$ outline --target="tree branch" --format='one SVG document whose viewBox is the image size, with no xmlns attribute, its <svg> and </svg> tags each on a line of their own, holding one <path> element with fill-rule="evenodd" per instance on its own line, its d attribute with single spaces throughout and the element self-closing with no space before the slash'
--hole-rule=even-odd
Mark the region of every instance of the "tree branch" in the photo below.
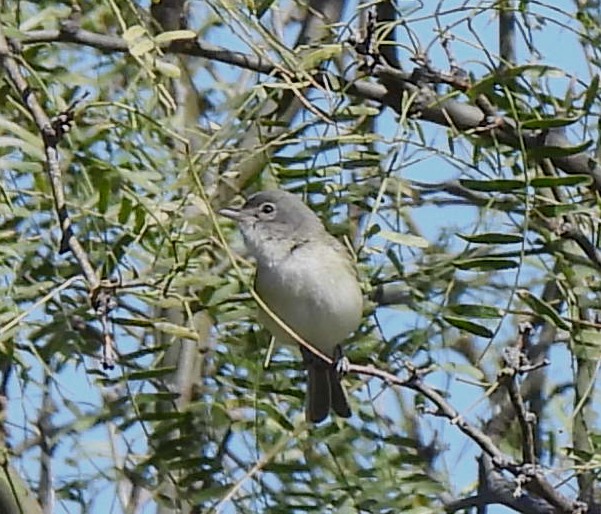
<svg viewBox="0 0 601 514">
<path fill-rule="evenodd" d="M 490 138 L 518 149 L 568 148 L 573 146 L 560 130 L 543 131 L 518 129 L 514 121 L 506 117 L 501 118 L 491 126 L 487 120 L 487 115 L 481 108 L 454 100 L 439 97 L 431 90 L 424 91 L 416 82 L 415 73 L 408 73 L 385 64 L 376 64 L 373 70 L 374 76 L 385 80 L 386 85 L 363 81 L 350 81 L 325 73 L 318 73 L 313 77 L 315 84 L 330 88 L 335 84 L 340 84 L 340 89 L 352 95 L 373 100 L 389 107 L 399 113 L 403 112 L 403 93 L 420 99 L 419 118 L 433 123 L 454 128 L 458 131 L 470 131 L 485 138 Z M 214 60 L 267 75 L 295 77 L 295 70 L 285 70 L 260 57 L 232 51 L 198 40 L 184 40 L 161 46 L 162 52 L 183 54 Z M 25 33 L 20 40 L 23 44 L 52 43 L 56 42 L 80 44 L 106 51 L 127 53 L 129 49 L 127 42 L 121 38 L 87 31 L 75 27 L 71 29 L 32 31 Z M 601 192 L 601 166 L 591 157 L 583 152 L 571 155 L 551 157 L 553 164 L 568 174 L 582 174 L 592 176 L 593 188 Z"/>
<path fill-rule="evenodd" d="M 47 169 L 55 205 L 55 209 L 58 217 L 62 234 L 61 250 L 70 250 L 77 260 L 92 294 L 99 288 L 100 283 L 85 251 L 73 232 L 71 219 L 67 211 L 61 170 L 59 164 L 59 159 L 57 147 L 60 137 L 38 100 L 33 90 L 27 83 L 20 70 L 16 60 L 12 55 L 6 38 L 0 26 L 0 62 L 19 94 L 23 102 L 31 114 L 43 140 L 45 150 Z"/>
<path fill-rule="evenodd" d="M 112 367 L 114 342 L 107 324 L 108 314 L 114 304 L 110 298 L 115 288 L 114 284 L 105 286 L 98 278 L 87 253 L 73 231 L 72 221 L 68 212 L 66 204 L 63 177 L 59 162 L 58 144 L 72 116 L 71 107 L 52 121 L 42 107 L 36 95 L 25 79 L 10 48 L 7 40 L 0 25 L 0 63 L 19 94 L 22 101 L 32 116 L 43 141 L 46 159 L 46 165 L 56 211 L 62 236 L 60 246 L 60 253 L 70 251 L 78 263 L 87 283 L 92 305 L 102 319 L 105 332 L 103 365 L 107 368 Z"/>
<path fill-rule="evenodd" d="M 527 465 L 523 466 L 518 464 L 510 457 L 502 452 L 486 434 L 465 420 L 455 408 L 450 405 L 438 391 L 424 383 L 421 378 L 423 372 L 407 362 L 404 367 L 409 373 L 408 378 L 400 378 L 393 374 L 375 367 L 349 364 L 348 372 L 380 378 L 389 384 L 407 388 L 420 393 L 433 403 L 437 408 L 436 414 L 446 418 L 462 432 L 476 443 L 491 459 L 496 469 L 507 471 L 524 482 L 523 488 L 539 496 L 556 508 L 556 512 L 568 514 L 582 513 L 586 512 L 585 507 L 581 502 L 571 500 L 559 492 L 548 482 L 539 468 Z"/>
<path fill-rule="evenodd" d="M 516 485 L 505 478 L 494 466 L 490 458 L 484 455 L 478 457 L 479 473 L 479 489 L 477 495 L 453 501 L 445 504 L 445 512 L 451 513 L 474 507 L 483 507 L 494 504 L 501 504 L 524 514 L 553 514 L 556 510 L 545 501 L 525 495 L 515 496 Z"/>
</svg>

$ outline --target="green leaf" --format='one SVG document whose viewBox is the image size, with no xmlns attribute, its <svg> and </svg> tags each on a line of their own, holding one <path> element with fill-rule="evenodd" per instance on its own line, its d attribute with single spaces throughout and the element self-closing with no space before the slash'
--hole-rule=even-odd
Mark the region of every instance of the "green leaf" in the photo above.
<svg viewBox="0 0 601 514">
<path fill-rule="evenodd" d="M 593 77 L 593 78 L 586 92 L 585 99 L 582 109 L 587 113 L 588 113 L 592 105 L 596 102 L 597 94 L 598 94 L 600 78 L 598 74 Z"/>
<path fill-rule="evenodd" d="M 498 192 L 511 191 L 525 189 L 526 185 L 526 181 L 511 179 L 485 180 L 486 181 L 478 180 L 460 179 L 459 181 L 462 186 L 474 191 L 487 192 Z"/>
<path fill-rule="evenodd" d="M 287 82 L 277 82 L 265 83 L 254 86 L 258 89 L 263 89 L 270 90 L 268 89 L 287 90 L 301 90 L 311 85 L 311 82 L 307 80 L 303 81 Z M 265 125 L 269 125 L 269 122 L 267 120 L 261 122 Z M 276 122 L 276 126 L 280 124 L 280 122 Z"/>
<path fill-rule="evenodd" d="M 157 59 L 154 62 L 154 66 L 157 71 L 166 77 L 171 78 L 180 78 L 181 74 L 181 71 L 178 65 Z"/>
<path fill-rule="evenodd" d="M 482 244 L 517 244 L 523 242 L 523 236 L 516 234 L 494 233 L 484 233 L 482 234 L 470 235 L 456 234 L 462 239 L 471 243 Z"/>
<path fill-rule="evenodd" d="M 112 320 L 117 324 L 125 326 L 141 327 L 145 328 L 154 327 L 154 321 L 150 319 L 142 318 L 117 317 L 116 317 Z"/>
<path fill-rule="evenodd" d="M 461 260 L 456 261 L 453 263 L 456 268 L 463 270 L 480 271 L 484 272 L 511 269 L 517 268 L 519 265 L 516 261 L 509 259 L 487 257 L 483 258 L 477 258 Z"/>
<path fill-rule="evenodd" d="M 163 178 L 158 172 L 147 170 L 140 170 L 132 171 L 123 167 L 119 167 L 117 170 L 121 177 L 133 184 L 137 185 L 145 189 L 148 193 L 159 194 L 163 193 L 161 187 L 155 183 L 159 181 Z"/>
<path fill-rule="evenodd" d="M 343 46 L 340 44 L 322 44 L 316 49 L 310 51 L 303 55 L 299 64 L 299 69 L 307 71 L 312 70 L 320 66 L 324 62 L 341 55 Z"/>
<path fill-rule="evenodd" d="M 357 105 L 352 105 L 346 106 L 336 111 L 334 117 L 339 120 L 351 119 L 355 119 L 362 116 L 376 116 L 380 114 L 380 110 L 374 107 L 367 104 L 361 104 Z"/>
<path fill-rule="evenodd" d="M 282 412 L 277 406 L 270 402 L 261 402 L 256 406 L 257 410 L 264 412 L 269 416 L 270 421 L 278 424 L 282 428 L 286 431 L 292 432 L 294 430 L 294 426 L 291 422 Z M 249 402 L 250 406 L 255 406 L 253 401 Z"/>
<path fill-rule="evenodd" d="M 127 43 L 131 43 L 142 36 L 146 34 L 146 29 L 140 25 L 133 25 L 127 29 L 123 34 L 123 38 Z"/>
<path fill-rule="evenodd" d="M 143 55 L 147 53 L 152 50 L 155 46 L 154 42 L 149 39 L 144 39 L 130 47 L 129 51 L 132 56 L 138 57 Z"/>
<path fill-rule="evenodd" d="M 503 316 L 503 310 L 497 307 L 477 304 L 456 304 L 454 305 L 449 305 L 448 310 L 456 315 L 474 318 L 497 319 Z"/>
<path fill-rule="evenodd" d="M 172 323 L 166 322 L 157 322 L 153 324 L 155 329 L 161 332 L 181 338 L 192 340 L 198 340 L 198 334 L 194 331 L 184 326 Z"/>
<path fill-rule="evenodd" d="M 377 234 L 387 240 L 395 244 L 412 247 L 423 248 L 427 248 L 429 245 L 428 241 L 421 237 L 410 234 L 402 234 L 398 232 L 389 231 L 385 230 L 380 230 Z"/>
<path fill-rule="evenodd" d="M 42 162 L 35 162 L 24 160 L 20 161 L 2 158 L 0 158 L 0 169 L 5 170 L 13 170 L 20 171 L 28 173 L 41 173 L 44 169 Z"/>
<path fill-rule="evenodd" d="M 468 364 L 460 364 L 456 362 L 448 361 L 443 361 L 439 363 L 439 365 L 441 370 L 447 371 L 453 376 L 468 376 L 478 381 L 486 380 L 486 377 L 482 370 L 472 365 Z"/>
<path fill-rule="evenodd" d="M 574 346 L 574 353 L 578 358 L 596 361 L 601 357 L 601 334 L 598 330 L 587 329 L 579 331 L 577 334 L 574 334 L 574 339 L 576 343 Z"/>
<path fill-rule="evenodd" d="M 197 504 L 201 504 L 210 500 L 215 502 L 224 497 L 234 486 L 224 486 L 204 487 L 196 492 L 186 494 L 186 501 Z"/>
<path fill-rule="evenodd" d="M 532 309 L 534 313 L 549 321 L 559 328 L 569 331 L 571 330 L 571 324 L 564 320 L 559 314 L 551 305 L 524 289 L 522 289 L 517 291 L 517 296 Z"/>
<path fill-rule="evenodd" d="M 118 215 L 118 220 L 119 224 L 124 225 L 126 224 L 130 217 L 132 210 L 133 203 L 131 199 L 127 196 L 123 196 L 121 202 L 120 209 Z"/>
<path fill-rule="evenodd" d="M 574 345 L 575 355 L 580 358 L 595 361 L 599 360 L 601 357 L 601 333 L 599 330 L 587 329 L 578 331 L 574 336 L 576 344 Z"/>
<path fill-rule="evenodd" d="M 588 345 L 593 346 L 601 347 L 601 332 L 598 330 L 589 329 L 580 330 L 576 336 L 575 334 L 575 339 Z"/>
<path fill-rule="evenodd" d="M 486 327 L 461 317 L 449 316 L 443 316 L 444 320 L 453 326 L 461 330 L 474 334 L 474 335 L 486 338 L 490 338 L 493 336 L 493 332 Z"/>
<path fill-rule="evenodd" d="M 345 156 L 344 160 L 340 163 L 344 169 L 354 169 L 370 167 L 379 165 L 382 159 L 382 157 L 379 153 L 375 152 L 363 151 L 365 152 L 352 152 Z"/>
<path fill-rule="evenodd" d="M 163 377 L 172 373 L 176 370 L 176 366 L 169 366 L 165 367 L 157 368 L 139 371 L 135 371 L 131 373 L 126 377 L 128 381 L 141 380 L 147 380 L 153 378 L 158 378 Z"/>
<path fill-rule="evenodd" d="M 30 144 L 27 140 L 10 136 L 0 136 L 0 147 L 4 151 L 10 148 L 16 148 L 21 150 L 25 153 L 34 158 L 41 161 L 45 161 L 46 157 L 42 143 L 39 138 L 35 144 Z"/>
<path fill-rule="evenodd" d="M 163 392 L 147 393 L 141 393 L 135 394 L 132 398 L 132 402 L 139 405 L 142 404 L 152 404 L 160 402 L 169 401 L 174 401 L 181 397 L 179 393 L 164 391 Z"/>
<path fill-rule="evenodd" d="M 98 211 L 102 214 L 106 213 L 109 205 L 110 197 L 110 191 L 111 185 L 109 180 L 105 179 L 100 179 L 98 185 L 98 191 L 99 195 L 98 202 Z"/>
<path fill-rule="evenodd" d="M 163 32 L 154 37 L 155 42 L 159 45 L 179 40 L 196 39 L 197 35 L 194 31 L 188 30 L 177 30 L 173 31 Z"/>
<path fill-rule="evenodd" d="M 256 9 L 255 14 L 259 20 L 260 19 L 261 19 L 265 13 L 276 0 L 261 0 L 256 3 Z"/>
<path fill-rule="evenodd" d="M 206 306 L 213 306 L 218 305 L 226 300 L 231 299 L 233 295 L 239 292 L 239 285 L 235 282 L 230 282 L 219 288 L 214 291 L 206 302 Z"/>
<path fill-rule="evenodd" d="M 501 84 L 509 82 L 512 78 L 521 77 L 525 75 L 534 77 L 551 76 L 556 76 L 565 77 L 565 72 L 560 69 L 545 65 L 533 64 L 526 64 L 528 65 L 517 66 L 503 70 L 502 74 L 495 73 L 472 85 L 467 93 L 472 99 L 478 95 L 492 92 L 496 84 Z"/>
<path fill-rule="evenodd" d="M 587 208 L 581 205 L 575 203 L 573 204 L 567 204 L 545 205 L 539 206 L 536 208 L 539 213 L 546 217 L 557 217 L 562 216 L 566 214 L 587 210 Z"/>
<path fill-rule="evenodd" d="M 590 148 L 593 144 L 593 140 L 588 140 L 581 144 L 567 147 L 551 146 L 544 146 L 528 149 L 528 156 L 533 159 L 538 160 L 548 158 L 552 159 L 566 157 L 584 152 Z"/>
<path fill-rule="evenodd" d="M 580 117 L 568 118 L 552 117 L 547 118 L 535 118 L 521 122 L 521 127 L 524 129 L 547 129 L 567 126 L 573 124 L 580 120 Z"/>
<path fill-rule="evenodd" d="M 178 418 L 182 419 L 186 417 L 188 413 L 182 412 L 171 411 L 159 412 L 155 411 L 151 412 L 141 412 L 138 419 L 145 421 L 172 421 Z"/>
<path fill-rule="evenodd" d="M 70 428 L 72 430 L 81 433 L 91 428 L 97 424 L 98 420 L 97 416 L 91 415 L 79 415 L 73 424 Z"/>
<path fill-rule="evenodd" d="M 535 188 L 552 187 L 587 186 L 591 185 L 593 179 L 588 175 L 568 175 L 570 176 L 554 177 L 539 177 L 535 178 L 530 181 L 530 186 Z"/>
<path fill-rule="evenodd" d="M 43 153 L 43 143 L 41 137 L 37 134 L 29 131 L 24 128 L 16 123 L 9 120 L 1 116 L 0 117 L 0 128 L 9 132 L 26 142 L 30 145 L 39 149 Z"/>
</svg>

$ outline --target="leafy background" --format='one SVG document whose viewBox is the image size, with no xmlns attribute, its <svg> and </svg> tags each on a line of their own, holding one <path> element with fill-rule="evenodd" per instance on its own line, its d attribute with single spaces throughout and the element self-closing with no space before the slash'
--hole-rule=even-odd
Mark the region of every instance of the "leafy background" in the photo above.
<svg viewBox="0 0 601 514">
<path fill-rule="evenodd" d="M 352 2 L 245 2 L 119 1 L 28 2 L 7 0 L 1 3 L 0 219 L 2 376 L 4 463 L 0 501 L 5 512 L 446 512 L 480 508 L 482 512 L 575 512 L 584 505 L 598 513 L 599 428 L 598 419 L 599 306 L 598 191 L 599 5 L 595 2 Z M 250 291 L 253 269 L 234 226 L 214 213 L 258 189 L 284 187 L 303 197 L 333 232 L 354 247 L 367 301 L 364 322 L 345 348 L 351 362 L 391 374 L 392 382 L 360 372 L 348 375 L 355 417 L 308 427 L 303 420 L 304 376 L 296 353 L 279 347 L 265 369 L 269 337 L 257 325 Z M 74 127 L 54 141 L 31 99 L 49 116 L 74 115 Z M 102 345 L 114 341 L 119 355 L 114 370 L 102 368 Z M 548 365 L 528 371 L 511 363 L 512 347 L 536 366 L 548 358 Z M 535 331 L 526 338 L 517 324 L 530 322 Z M 72 236 L 58 220 L 59 212 L 71 222 Z M 422 370 L 416 379 L 408 362 Z"/>
</svg>

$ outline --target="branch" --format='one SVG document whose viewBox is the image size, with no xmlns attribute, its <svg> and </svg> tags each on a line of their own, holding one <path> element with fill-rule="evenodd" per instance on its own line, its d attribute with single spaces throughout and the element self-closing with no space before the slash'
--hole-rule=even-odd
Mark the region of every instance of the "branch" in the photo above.
<svg viewBox="0 0 601 514">
<path fill-rule="evenodd" d="M 440 393 L 423 382 L 421 376 L 425 373 L 407 362 L 404 367 L 409 373 L 408 378 L 401 378 L 389 372 L 370 366 L 351 364 L 346 368 L 348 372 L 380 378 L 389 384 L 408 388 L 421 394 L 431 401 L 437 408 L 436 414 L 446 418 L 462 432 L 475 442 L 492 461 L 496 469 L 508 471 L 518 479 L 525 489 L 541 497 L 555 508 L 558 513 L 574 514 L 586 512 L 586 505 L 568 498 L 555 489 L 545 478 L 541 469 L 530 465 L 519 465 L 495 446 L 491 438 L 461 417 L 460 413 L 451 406 Z"/>
<path fill-rule="evenodd" d="M 45 149 L 47 169 L 53 196 L 62 234 L 61 250 L 70 250 L 77 260 L 92 292 L 98 289 L 100 282 L 95 273 L 86 252 L 73 233 L 71 220 L 67 211 L 61 170 L 60 170 L 57 146 L 59 141 L 60 135 L 41 106 L 33 90 L 28 84 L 22 74 L 16 61 L 11 52 L 6 38 L 0 25 L 0 63 L 18 92 L 24 104 L 29 111 L 42 137 Z"/>
<path fill-rule="evenodd" d="M 528 372 L 538 368 L 529 365 L 527 358 L 524 352 L 526 348 L 530 346 L 530 337 L 534 329 L 533 325 L 527 322 L 519 324 L 519 331 L 517 345 L 512 348 L 506 348 L 504 354 L 506 366 L 499 374 L 499 382 L 504 383 L 508 390 L 509 396 L 515 413 L 518 419 L 522 433 L 522 450 L 524 463 L 535 464 L 536 458 L 534 434 L 533 426 L 536 421 L 532 413 L 528 412 L 524 403 L 517 380 L 518 374 Z"/>
<path fill-rule="evenodd" d="M 514 121 L 506 117 L 500 118 L 490 125 L 487 121 L 487 115 L 481 108 L 454 100 L 440 97 L 430 90 L 426 92 L 416 82 L 415 73 L 408 73 L 385 64 L 375 64 L 373 73 L 377 78 L 384 79 L 385 85 L 364 81 L 351 81 L 326 73 L 317 73 L 313 78 L 316 85 L 331 89 L 333 84 L 340 84 L 340 90 L 361 98 L 373 100 L 391 108 L 401 114 L 405 108 L 402 101 L 404 94 L 420 98 L 420 118 L 433 123 L 453 128 L 459 131 L 472 131 L 476 134 L 519 149 L 568 148 L 573 146 L 560 130 L 539 131 L 535 130 L 521 130 L 516 127 Z M 269 60 L 256 56 L 224 49 L 197 39 L 173 42 L 168 45 L 161 46 L 162 52 L 182 54 L 210 59 L 267 75 L 284 76 L 296 76 L 294 70 L 285 70 L 280 66 L 273 65 Z M 102 51 L 127 53 L 129 49 L 127 42 L 119 37 L 95 33 L 74 27 L 66 26 L 58 30 L 27 31 L 19 40 L 24 44 L 49 43 L 57 42 L 78 44 L 95 48 Z M 550 158 L 554 165 L 568 174 L 584 174 L 592 177 L 594 190 L 601 191 L 601 167 L 595 159 L 583 152 L 572 155 Z"/>
<path fill-rule="evenodd" d="M 103 318 L 103 323 L 108 315 L 110 302 L 105 298 L 113 293 L 114 285 L 105 286 L 99 279 L 84 248 L 73 232 L 72 223 L 66 204 L 62 172 L 59 163 L 58 143 L 68 128 L 72 117 L 74 104 L 54 119 L 50 119 L 42 107 L 33 89 L 28 85 L 10 48 L 0 25 L 0 64 L 19 94 L 23 103 L 27 108 L 33 119 L 39 131 L 43 141 L 46 158 L 46 167 L 51 187 L 53 198 L 62 236 L 60 246 L 60 253 L 70 251 L 77 261 L 88 285 L 91 303 Z M 110 358 L 103 360 L 104 368 L 112 367 L 112 359 L 113 341 L 105 323 L 106 335 L 104 353 Z M 106 294 L 99 295 L 100 291 Z"/>
<path fill-rule="evenodd" d="M 16 470 L 10 465 L 5 455 L 0 458 L 0 512 L 5 513 L 45 514 L 37 502 L 27 485 Z"/>
<path fill-rule="evenodd" d="M 500 58 L 499 69 L 503 70 L 511 66 L 515 66 L 517 51 L 516 53 L 515 9 L 514 0 L 502 0 L 499 4 L 499 42 Z"/>
<path fill-rule="evenodd" d="M 546 480 L 541 470 L 529 463 L 519 465 L 497 447 L 489 436 L 465 420 L 455 408 L 451 406 L 438 391 L 424 383 L 421 378 L 427 371 L 419 370 L 410 363 L 406 362 L 404 368 L 410 375 L 406 378 L 401 378 L 390 372 L 370 366 L 353 364 L 346 362 L 342 368 L 345 372 L 375 377 L 379 378 L 388 384 L 408 388 L 421 394 L 432 402 L 437 408 L 436 415 L 447 418 L 462 432 L 475 442 L 492 460 L 497 469 L 508 471 L 520 480 L 520 486 L 538 495 L 555 507 L 559 513 L 574 514 L 586 512 L 586 505 L 580 502 L 571 500 L 560 493 Z M 331 357 L 326 355 L 304 340 L 298 335 L 268 307 L 254 289 L 250 288 L 251 295 L 263 311 L 288 335 L 303 348 L 330 365 L 338 364 Z M 198 183 L 200 193 L 204 196 L 204 191 Z M 235 258 L 230 254 L 231 263 L 235 263 Z M 228 246 L 223 244 L 229 254 Z"/>
<path fill-rule="evenodd" d="M 52 423 L 52 416 L 54 408 L 51 392 L 52 377 L 50 371 L 45 371 L 43 397 L 42 406 L 40 411 L 37 425 L 40 435 L 39 445 L 41 450 L 40 463 L 40 480 L 38 495 L 40 503 L 44 511 L 49 513 L 53 511 L 55 493 L 53 485 L 53 479 L 52 458 L 54 451 L 51 435 L 54 431 Z"/>
<path fill-rule="evenodd" d="M 186 20 L 185 5 L 186 4 L 185 0 L 158 0 L 151 3 L 150 9 L 152 16 L 163 31 L 172 31 L 186 28 L 187 24 Z"/>
<path fill-rule="evenodd" d="M 575 225 L 569 222 L 565 222 L 556 228 L 556 233 L 566 239 L 571 240 L 577 244 L 589 259 L 591 263 L 596 269 L 601 271 L 601 251 L 587 238 L 583 232 L 578 229 Z"/>
<path fill-rule="evenodd" d="M 474 507 L 483 507 L 487 505 L 498 504 L 504 505 L 518 512 L 526 514 L 553 514 L 556 510 L 545 501 L 525 495 L 517 497 L 515 493 L 516 488 L 515 484 L 505 478 L 494 466 L 490 458 L 483 455 L 478 457 L 479 473 L 479 489 L 477 495 L 445 503 L 445 510 L 448 514 Z"/>
</svg>

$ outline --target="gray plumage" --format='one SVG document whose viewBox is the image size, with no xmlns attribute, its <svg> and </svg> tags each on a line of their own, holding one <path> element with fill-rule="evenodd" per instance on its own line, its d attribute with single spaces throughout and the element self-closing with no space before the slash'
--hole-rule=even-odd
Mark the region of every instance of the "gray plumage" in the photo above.
<svg viewBox="0 0 601 514">
<path fill-rule="evenodd" d="M 358 327 L 361 321 L 363 301 L 353 262 L 345 247 L 327 232 L 317 215 L 295 195 L 284 191 L 263 191 L 251 196 L 241 210 L 225 209 L 220 213 L 237 221 L 249 250 L 257 260 L 256 291 L 270 309 L 303 339 L 331 357 L 335 357 L 336 347 Z M 351 414 L 346 393 L 335 370 L 306 349 L 301 348 L 304 364 L 308 371 L 307 419 L 313 422 L 320 422 L 327 416 L 331 407 L 340 416 L 348 418 Z M 297 344 L 267 313 L 260 310 L 259 321 L 282 343 Z"/>
</svg>

